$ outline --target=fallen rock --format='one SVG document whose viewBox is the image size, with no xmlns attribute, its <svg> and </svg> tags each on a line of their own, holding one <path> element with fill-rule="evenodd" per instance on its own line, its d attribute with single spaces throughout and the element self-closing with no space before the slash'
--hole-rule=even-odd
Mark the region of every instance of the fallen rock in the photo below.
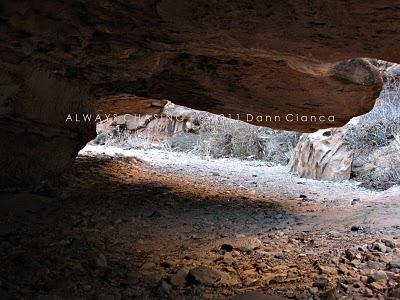
<svg viewBox="0 0 400 300">
<path fill-rule="evenodd" d="M 394 260 L 390 262 L 389 263 L 389 267 L 392 268 L 400 269 L 400 259 L 398 260 Z"/>
<path fill-rule="evenodd" d="M 170 280 L 172 285 L 179 288 L 183 288 L 186 284 L 186 277 L 188 276 L 189 272 L 189 270 L 187 269 L 180 269 L 175 274 L 171 276 L 171 280 Z"/>
<path fill-rule="evenodd" d="M 387 251 L 387 246 L 386 248 L 385 244 L 378 242 L 376 242 L 372 244 L 371 249 L 372 250 L 378 251 L 384 253 L 388 252 Z"/>
<path fill-rule="evenodd" d="M 385 271 L 379 270 L 374 272 L 368 277 L 368 283 L 374 283 L 387 284 L 388 277 Z"/>
<path fill-rule="evenodd" d="M 382 239 L 381 241 L 386 247 L 394 249 L 395 247 L 396 249 L 396 245 L 395 242 L 392 241 L 387 239 Z"/>
<path fill-rule="evenodd" d="M 333 267 L 329 266 L 318 266 L 318 270 L 319 270 L 321 274 L 337 274 L 337 269 Z"/>
<path fill-rule="evenodd" d="M 354 248 L 346 249 L 345 252 L 345 257 L 350 261 L 351 261 L 357 258 L 357 256 L 359 253 L 359 251 L 357 247 L 352 247 Z"/>
<path fill-rule="evenodd" d="M 313 284 L 313 286 L 319 288 L 319 289 L 323 289 L 327 287 L 329 284 L 329 283 L 328 279 L 324 277 L 321 277 L 317 279 Z"/>
<path fill-rule="evenodd" d="M 104 254 L 101 253 L 97 255 L 94 259 L 94 263 L 96 267 L 105 268 L 107 267 L 107 260 Z"/>
<path fill-rule="evenodd" d="M 259 248 L 263 246 L 263 244 L 259 239 L 252 237 L 239 237 L 241 238 L 236 238 L 225 240 L 220 248 L 228 249 L 234 249 L 243 252 L 247 252 L 252 251 Z"/>
<path fill-rule="evenodd" d="M 143 270 L 151 270 L 155 268 L 156 266 L 156 264 L 152 262 L 147 262 L 143 264 L 141 268 Z"/>
<path fill-rule="evenodd" d="M 365 229 L 361 226 L 357 225 L 353 225 L 350 230 L 353 231 L 361 231 Z"/>
<path fill-rule="evenodd" d="M 96 137 L 91 143 L 95 144 L 96 145 L 105 145 L 108 139 L 109 139 L 109 135 L 108 134 L 104 132 L 99 132 L 101 133 L 98 133 Z"/>
<path fill-rule="evenodd" d="M 228 265 L 232 265 L 234 261 L 233 255 L 231 253 L 227 252 L 226 254 L 225 252 L 222 262 Z"/>
<path fill-rule="evenodd" d="M 209 267 L 204 266 L 200 266 L 194 268 L 190 270 L 188 275 L 187 278 L 188 283 L 207 285 L 214 285 L 220 281 L 221 279 L 221 274 L 217 271 Z"/>
<path fill-rule="evenodd" d="M 350 178 L 351 168 L 353 157 L 353 152 L 348 150 L 344 143 L 344 137 L 347 131 L 347 127 L 320 130 L 314 133 L 302 135 L 295 149 L 294 159 L 292 161 L 290 168 L 291 171 L 297 174 L 301 177 L 317 180 L 326 180 L 335 181 L 346 180 Z"/>
</svg>

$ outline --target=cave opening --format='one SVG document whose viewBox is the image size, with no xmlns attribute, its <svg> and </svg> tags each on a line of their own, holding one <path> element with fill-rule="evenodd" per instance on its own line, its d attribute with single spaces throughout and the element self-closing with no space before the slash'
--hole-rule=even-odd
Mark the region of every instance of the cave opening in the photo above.
<svg viewBox="0 0 400 300">
<path fill-rule="evenodd" d="M 78 300 L 183 299 L 400 299 L 400 209 L 398 203 L 400 192 L 400 105 L 399 4 L 392 0 L 367 1 L 270 1 L 212 0 L 58 1 L 1 0 L 0 10 L 0 299 Z"/>
</svg>

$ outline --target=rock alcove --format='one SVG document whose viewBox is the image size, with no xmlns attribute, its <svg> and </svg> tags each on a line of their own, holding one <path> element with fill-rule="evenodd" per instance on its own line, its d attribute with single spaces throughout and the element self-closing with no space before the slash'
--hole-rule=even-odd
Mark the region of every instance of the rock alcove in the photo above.
<svg viewBox="0 0 400 300">
<path fill-rule="evenodd" d="M 36 184 L 49 177 L 57 176 L 70 165 L 77 153 L 95 134 L 94 122 L 66 124 L 65 119 L 68 114 L 94 113 L 96 103 L 117 97 L 121 94 L 152 99 L 168 99 L 178 104 L 215 113 L 232 114 L 277 115 L 283 117 L 288 114 L 336 116 L 334 124 L 323 122 L 275 122 L 258 124 L 290 130 L 309 131 L 345 124 L 351 117 L 370 111 L 381 89 L 382 80 L 375 68 L 361 57 L 379 58 L 399 63 L 397 21 L 400 13 L 393 1 L 349 2 L 328 1 L 323 3 L 298 1 L 283 4 L 275 1 L 253 1 L 247 5 L 240 1 L 220 1 L 212 4 L 208 1 L 131 1 L 125 2 L 103 1 L 2 1 L 1 6 L 1 68 L 0 129 L 1 185 L 11 186 Z M 135 99 L 129 106 L 130 112 L 143 110 Z M 117 109 L 110 101 L 110 112 Z"/>
</svg>

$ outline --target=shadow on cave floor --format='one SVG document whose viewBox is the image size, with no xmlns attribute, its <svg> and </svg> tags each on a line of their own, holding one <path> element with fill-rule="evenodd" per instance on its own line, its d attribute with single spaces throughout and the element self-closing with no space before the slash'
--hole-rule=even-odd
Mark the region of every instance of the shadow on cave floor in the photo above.
<svg viewBox="0 0 400 300">
<path fill-rule="evenodd" d="M 1 262 L 0 299 L 33 299 L 42 295 L 46 299 L 218 299 L 255 291 L 296 299 L 330 299 L 328 295 L 382 295 L 395 292 L 397 284 L 396 270 L 391 270 L 393 276 L 379 286 L 367 276 L 375 270 L 391 268 L 390 263 L 399 258 L 398 248 L 390 243 L 399 237 L 399 228 L 387 220 L 397 221 L 398 211 L 391 202 L 363 201 L 356 203 L 313 199 L 309 196 L 295 197 L 282 188 L 272 196 L 262 186 L 257 190 L 215 179 L 223 176 L 223 170 L 207 179 L 199 168 L 191 175 L 180 169 L 158 168 L 136 157 L 79 156 L 71 172 L 65 176 L 59 195 L 54 198 L 28 194 L 1 194 L 0 258 Z M 384 238 L 383 251 L 373 243 Z M 327 188 L 327 193 L 336 192 L 339 187 Z M 306 192 L 312 192 L 311 188 L 302 188 Z"/>
</svg>

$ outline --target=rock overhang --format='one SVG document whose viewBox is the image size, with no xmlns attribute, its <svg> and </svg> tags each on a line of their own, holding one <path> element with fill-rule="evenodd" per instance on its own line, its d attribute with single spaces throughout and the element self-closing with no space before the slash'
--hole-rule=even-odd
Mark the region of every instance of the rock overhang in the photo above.
<svg viewBox="0 0 400 300">
<path fill-rule="evenodd" d="M 0 174 L 1 178 L 19 177 L 20 169 L 27 165 L 26 178 L 34 168 L 41 174 L 64 169 L 64 162 L 58 166 L 56 158 L 52 159 L 52 166 L 46 166 L 53 153 L 59 153 L 60 159 L 73 158 L 77 152 L 95 133 L 94 123 L 65 124 L 63 114 L 87 112 L 101 105 L 133 113 L 137 110 L 160 110 L 160 106 L 142 107 L 139 99 L 169 100 L 176 104 L 224 115 L 242 114 L 279 116 L 283 119 L 289 114 L 304 116 L 335 116 L 335 122 L 252 122 L 258 125 L 305 132 L 344 124 L 353 117 L 370 111 L 382 87 L 382 79 L 376 68 L 363 58 L 376 58 L 400 63 L 399 38 L 400 3 L 387 0 L 365 2 L 358 0 L 342 2 L 333 1 L 313 2 L 299 0 L 287 2 L 255 0 L 247 3 L 240 0 L 220 1 L 199 0 L 125 1 L 18 1 L 4 0 L 0 5 L 0 82 L 2 91 L 0 97 L 1 139 L 5 141 L 13 141 L 20 131 L 33 147 L 8 147 L 1 145 L 0 152 L 4 169 L 13 170 Z M 128 95 L 133 102 L 124 108 L 127 102 L 114 100 L 121 94 Z M 40 161 L 36 160 L 37 153 L 46 153 Z M 63 143 L 54 143 L 53 138 L 60 138 Z"/>
</svg>

